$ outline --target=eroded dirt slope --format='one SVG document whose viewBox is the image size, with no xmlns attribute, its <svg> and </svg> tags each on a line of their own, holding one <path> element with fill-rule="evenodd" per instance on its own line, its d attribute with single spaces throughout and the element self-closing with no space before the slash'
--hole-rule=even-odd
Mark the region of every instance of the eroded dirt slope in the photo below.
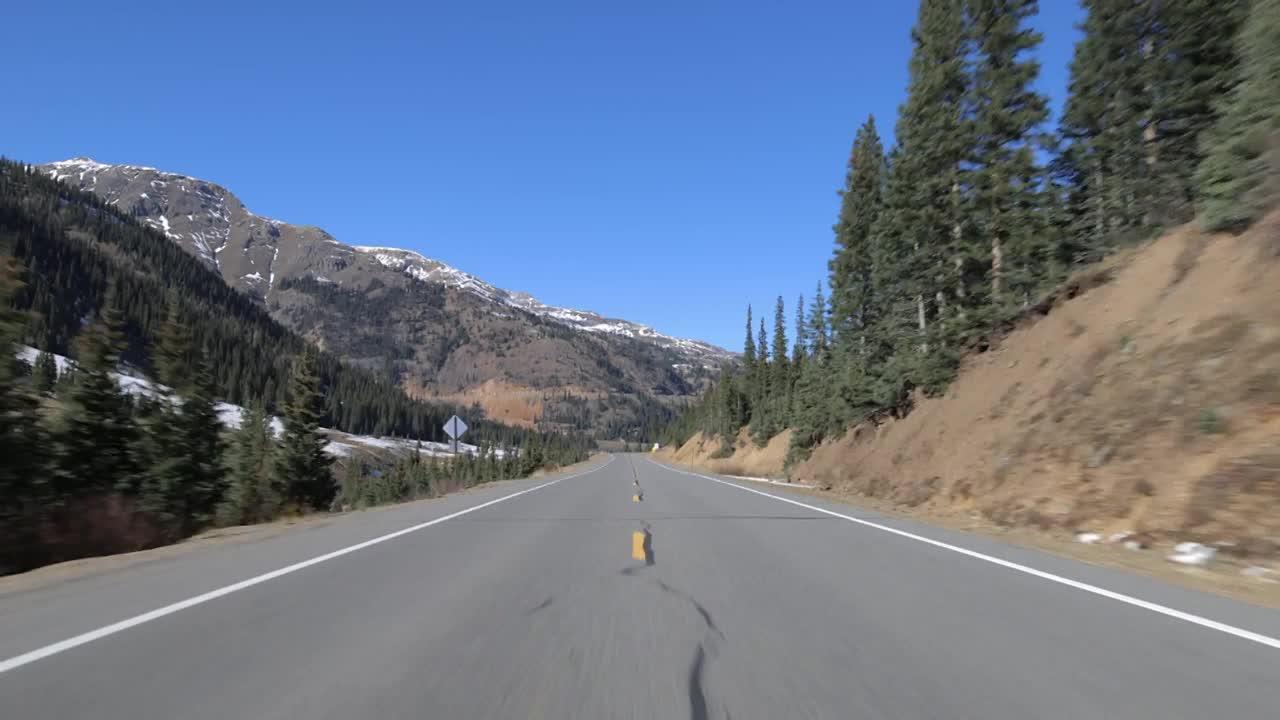
<svg viewBox="0 0 1280 720">
<path fill-rule="evenodd" d="M 682 464 L 700 467 L 712 472 L 728 475 L 775 478 L 783 476 L 783 467 L 790 441 L 791 431 L 784 431 L 773 438 L 763 447 L 758 447 L 751 441 L 745 427 L 738 434 L 728 456 L 723 456 L 722 449 L 723 443 L 717 438 L 708 438 L 699 432 L 679 448 L 664 448 L 659 457 Z"/>
<path fill-rule="evenodd" d="M 978 513 L 999 525 L 1148 534 L 1153 538 L 1224 543 L 1224 552 L 1276 557 L 1280 547 L 1280 214 L 1242 236 L 1209 236 L 1185 228 L 1083 273 L 1050 313 L 1013 333 L 995 350 L 972 358 L 944 397 L 922 400 L 906 418 L 876 427 L 863 426 L 822 447 L 792 472 L 796 479 L 927 510 Z"/>
</svg>

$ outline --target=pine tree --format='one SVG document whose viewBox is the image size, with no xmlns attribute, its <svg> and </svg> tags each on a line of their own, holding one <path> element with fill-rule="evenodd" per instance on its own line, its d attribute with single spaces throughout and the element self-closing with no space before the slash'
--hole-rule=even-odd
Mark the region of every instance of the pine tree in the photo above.
<svg viewBox="0 0 1280 720">
<path fill-rule="evenodd" d="M 182 400 L 178 422 L 178 427 L 184 440 L 186 456 L 188 483 L 184 490 L 187 501 L 187 528 L 192 531 L 212 520 L 217 507 L 224 495 L 226 486 L 226 471 L 223 460 L 224 446 L 221 436 L 221 427 L 213 397 L 213 380 L 204 354 L 200 352 Z"/>
<path fill-rule="evenodd" d="M 811 357 L 804 363 L 796 384 L 796 397 L 788 459 L 791 463 L 806 457 L 810 449 L 823 439 L 831 425 L 829 394 L 830 374 L 829 357 L 825 351 Z"/>
<path fill-rule="evenodd" d="M 873 287 L 876 248 L 873 244 L 873 232 L 884 205 L 884 192 L 888 174 L 884 151 L 873 116 L 857 132 L 850 159 L 845 188 L 841 192 L 842 201 L 839 220 L 834 228 L 836 239 L 835 255 L 828 264 L 832 291 L 830 325 L 838 359 L 836 364 L 841 370 L 836 376 L 835 390 L 846 406 L 839 414 L 848 416 L 866 393 L 865 364 L 869 329 L 877 322 L 883 309 Z"/>
<path fill-rule="evenodd" d="M 789 357 L 790 348 L 786 333 L 786 321 L 783 297 L 779 296 L 776 301 L 772 350 L 771 386 L 774 411 L 772 431 L 775 433 L 785 427 L 790 421 L 790 408 L 792 385 L 792 378 Z"/>
<path fill-rule="evenodd" d="M 331 468 L 331 461 L 325 450 L 328 441 L 320 430 L 322 396 L 319 379 L 316 373 L 316 358 L 313 351 L 307 350 L 295 360 L 293 374 L 289 387 L 289 396 L 284 415 L 284 432 L 281 445 L 276 454 L 275 468 L 279 482 L 283 485 L 287 500 L 299 507 L 316 509 L 327 508 L 335 491 Z"/>
<path fill-rule="evenodd" d="M 1225 99 L 1219 123 L 1206 138 L 1207 153 L 1197 176 L 1205 223 L 1209 228 L 1239 230 L 1261 217 L 1280 195 L 1280 91 L 1280 57 L 1275 40 L 1280 36 L 1280 0 L 1253 0 L 1247 21 L 1242 25 L 1238 44 L 1241 63 L 1240 82 Z"/>
<path fill-rule="evenodd" d="M 1194 217 L 1195 174 L 1203 159 L 1202 138 L 1217 122 L 1222 99 L 1231 93 L 1239 78 L 1237 35 L 1249 6 L 1248 0 L 1166 0 L 1153 4 L 1150 18 L 1156 29 L 1150 60 L 1153 64 L 1152 99 L 1148 134 L 1148 157 L 1154 177 L 1152 201 L 1148 210 L 1148 220 L 1153 227 L 1165 227 L 1190 221 Z M 1267 54 L 1273 55 L 1279 45 L 1272 35 Z"/>
<path fill-rule="evenodd" d="M 1040 43 L 1041 35 L 1025 26 L 1039 4 L 1034 0 L 967 0 L 976 57 L 970 94 L 976 144 L 969 176 L 977 231 L 990 242 L 990 256 L 986 266 L 990 281 L 989 296 L 995 311 L 1026 305 L 1050 273 L 1048 266 L 1052 252 L 1045 222 L 1044 172 L 1035 155 L 1045 144 L 1039 129 L 1048 118 L 1047 100 L 1031 88 L 1039 72 L 1039 64 L 1028 56 Z"/>
<path fill-rule="evenodd" d="M 44 395 L 52 395 L 57 384 L 58 374 L 56 361 L 53 355 L 46 351 L 42 351 L 37 355 L 32 371 L 32 387 L 38 393 Z"/>
<path fill-rule="evenodd" d="M 57 491 L 61 499 L 114 491 L 136 492 L 141 480 L 140 439 L 129 400 L 122 394 L 114 375 L 124 343 L 122 314 L 117 306 L 116 294 L 111 293 L 99 319 L 82 333 L 80 340 L 79 365 L 74 386 L 69 394 L 57 440 L 58 466 L 56 474 Z"/>
<path fill-rule="evenodd" d="M 810 326 L 809 336 L 811 341 L 812 354 L 816 355 L 825 350 L 829 343 L 829 336 L 827 318 L 828 313 L 827 304 L 823 291 L 821 281 L 816 287 L 813 301 L 808 314 Z"/>
<path fill-rule="evenodd" d="M 23 386 L 14 352 L 21 333 L 21 317 L 10 308 L 10 299 L 21 286 L 11 262 L 4 262 L 0 267 L 0 456 L 5 459 L 0 465 L 0 574 L 24 569 L 38 560 L 36 521 L 51 496 L 43 456 L 44 444 L 38 419 L 36 398 Z"/>
<path fill-rule="evenodd" d="M 1061 257 L 1070 263 L 1085 263 L 1097 260 L 1109 250 L 1118 218 L 1115 187 L 1119 184 L 1118 160 L 1106 145 L 1109 137 L 1125 128 L 1111 123 L 1116 108 L 1114 88 L 1119 84 L 1112 67 L 1116 54 L 1111 51 L 1111 25 L 1108 21 L 1106 4 L 1111 0 L 1082 0 L 1088 14 L 1082 26 L 1083 36 L 1076 46 L 1070 69 L 1069 91 L 1058 131 L 1063 145 L 1054 163 L 1054 174 L 1064 196 L 1064 216 L 1058 220 L 1066 232 Z"/>
<path fill-rule="evenodd" d="M 883 207 L 871 229 L 872 285 L 877 312 L 854 358 L 845 350 L 841 364 L 850 377 L 844 382 L 842 422 L 852 421 L 875 411 L 904 409 L 912 387 L 936 389 L 949 380 L 955 369 L 955 350 L 978 320 L 975 311 L 984 261 L 991 254 L 975 241 L 971 210 L 965 198 L 968 181 L 965 165 L 976 146 L 967 112 L 970 81 L 966 65 L 971 44 L 961 0 L 922 0 L 914 30 L 907 101 L 902 106 L 895 132 L 898 143 L 889 160 Z"/>
<path fill-rule="evenodd" d="M 217 513 L 220 524 L 231 525 L 269 521 L 278 515 L 283 502 L 283 489 L 277 486 L 276 477 L 272 470 L 272 451 L 275 445 L 264 409 L 259 405 L 249 410 L 243 418 L 241 426 L 235 434 L 232 445 L 228 488 Z M 344 496 L 349 492 L 344 482 Z"/>
<path fill-rule="evenodd" d="M 191 359 L 193 343 L 188 325 L 182 320 L 180 302 L 175 291 L 170 291 L 167 300 L 167 309 L 166 316 L 157 333 L 156 346 L 153 361 L 154 374 L 157 380 L 175 390 L 186 384 L 188 372 L 192 364 Z"/>
<path fill-rule="evenodd" d="M 782 297 L 778 296 L 775 306 L 774 328 L 772 342 L 772 363 L 774 367 L 774 377 L 785 384 L 786 376 L 786 366 L 790 349 L 786 334 L 786 322 L 784 301 Z"/>
<path fill-rule="evenodd" d="M 59 373 L 53 391 L 54 395 L 58 397 L 62 397 L 70 393 L 76 384 L 77 378 L 77 373 L 74 366 L 68 365 Z"/>
<path fill-rule="evenodd" d="M 359 457 L 354 457 L 347 460 L 342 467 L 342 475 L 340 495 L 341 509 L 360 507 L 364 504 L 365 491 L 369 478 L 369 473 L 364 462 Z"/>
<path fill-rule="evenodd" d="M 1230 91 L 1237 81 L 1234 36 L 1247 5 L 1241 0 L 1167 0 L 1137 4 L 1124 0 L 1084 0 L 1087 15 L 1071 66 L 1071 80 L 1060 131 L 1066 144 L 1054 167 L 1067 199 L 1066 221 L 1074 259 L 1092 260 L 1120 244 L 1147 237 L 1163 227 L 1191 219 L 1194 173 L 1201 160 L 1205 132 L 1217 121 L 1217 99 Z"/>
<path fill-rule="evenodd" d="M 220 425 L 214 404 L 212 375 L 203 354 L 193 348 L 191 335 L 182 321 L 176 294 L 170 294 L 166 318 L 160 330 L 153 364 L 160 379 L 169 389 L 165 404 L 148 418 L 147 429 L 151 463 L 141 489 L 143 507 L 157 519 L 172 539 L 190 535 L 213 520 L 224 493 L 226 483 Z"/>
<path fill-rule="evenodd" d="M 833 366 L 837 368 L 841 402 L 837 405 L 834 421 L 844 427 L 882 411 L 902 408 L 917 375 L 916 368 L 925 349 L 918 280 L 912 281 L 912 272 L 921 266 L 919 248 L 907 237 L 905 220 L 912 213 L 904 207 L 911 197 L 910 183 L 898 180 L 895 163 L 891 162 L 891 169 L 886 189 L 886 205 L 873 228 L 873 266 L 872 281 L 877 305 L 876 318 L 866 329 L 856 348 L 849 348 L 836 337 Z"/>
<path fill-rule="evenodd" d="M 792 360 L 793 371 L 798 376 L 801 365 L 810 351 L 811 342 L 809 337 L 810 328 L 805 315 L 805 306 L 804 295 L 800 294 L 797 300 L 795 315 L 795 338 L 793 343 Z"/>
<path fill-rule="evenodd" d="M 757 356 L 756 344 L 753 337 L 752 316 L 752 308 L 748 304 L 746 323 L 746 330 L 743 355 L 742 382 L 742 392 L 744 396 L 744 416 L 749 416 L 759 397 L 758 387 L 760 380 L 760 369 L 765 359 Z"/>
<path fill-rule="evenodd" d="M 853 343 L 872 318 L 873 300 L 871 289 L 871 230 L 881 209 L 886 172 L 884 150 L 872 115 L 858 130 L 850 157 L 845 186 L 840 192 L 841 206 L 838 222 L 834 227 L 836 247 L 829 265 L 833 309 L 831 322 L 833 333 L 844 341 Z"/>
<path fill-rule="evenodd" d="M 768 399 L 770 395 L 770 383 L 772 374 L 770 365 L 766 330 L 763 316 L 758 322 L 756 365 L 757 369 L 754 391 L 756 395 L 753 401 L 753 407 L 758 407 L 764 414 L 767 410 Z"/>
<path fill-rule="evenodd" d="M 775 409 L 773 401 L 773 368 L 770 362 L 764 318 L 760 317 L 758 326 L 756 364 L 757 369 L 750 406 L 751 412 L 748 425 L 751 437 L 757 445 L 764 445 L 772 435 L 775 422 Z"/>
</svg>

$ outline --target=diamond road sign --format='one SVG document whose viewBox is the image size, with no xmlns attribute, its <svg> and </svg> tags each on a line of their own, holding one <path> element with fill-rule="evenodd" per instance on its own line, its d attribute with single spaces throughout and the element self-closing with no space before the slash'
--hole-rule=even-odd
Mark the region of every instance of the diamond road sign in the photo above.
<svg viewBox="0 0 1280 720">
<path fill-rule="evenodd" d="M 443 429 L 446 434 L 453 440 L 458 440 L 467 430 L 467 425 L 462 419 L 455 415 L 445 422 Z"/>
</svg>

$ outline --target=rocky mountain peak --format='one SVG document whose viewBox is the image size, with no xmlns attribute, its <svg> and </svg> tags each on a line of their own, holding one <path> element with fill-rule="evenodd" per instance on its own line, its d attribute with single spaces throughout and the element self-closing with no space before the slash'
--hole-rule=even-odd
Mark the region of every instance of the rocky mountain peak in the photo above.
<svg viewBox="0 0 1280 720">
<path fill-rule="evenodd" d="M 254 214 L 227 188 L 202 179 L 143 166 L 100 163 L 84 156 L 40 166 L 52 177 L 91 192 L 183 247 L 238 289 L 265 304 L 277 319 L 353 362 L 388 369 L 412 392 L 433 395 L 460 393 L 493 381 L 534 392 L 528 401 L 537 405 L 553 387 L 565 396 L 596 397 L 601 393 L 677 396 L 693 393 L 736 355 L 708 343 L 666 335 L 645 325 L 584 310 L 548 305 L 529 294 L 499 288 L 471 274 L 411 250 L 381 245 L 346 245 L 319 227 L 289 223 Z"/>
</svg>

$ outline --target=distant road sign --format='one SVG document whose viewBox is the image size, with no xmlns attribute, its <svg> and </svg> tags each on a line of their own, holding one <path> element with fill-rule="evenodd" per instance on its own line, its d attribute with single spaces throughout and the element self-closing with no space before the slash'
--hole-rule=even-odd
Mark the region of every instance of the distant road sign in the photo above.
<svg viewBox="0 0 1280 720">
<path fill-rule="evenodd" d="M 456 441 L 468 430 L 466 423 L 462 419 L 455 415 L 445 422 L 443 429 L 446 434 L 452 439 Z"/>
</svg>

